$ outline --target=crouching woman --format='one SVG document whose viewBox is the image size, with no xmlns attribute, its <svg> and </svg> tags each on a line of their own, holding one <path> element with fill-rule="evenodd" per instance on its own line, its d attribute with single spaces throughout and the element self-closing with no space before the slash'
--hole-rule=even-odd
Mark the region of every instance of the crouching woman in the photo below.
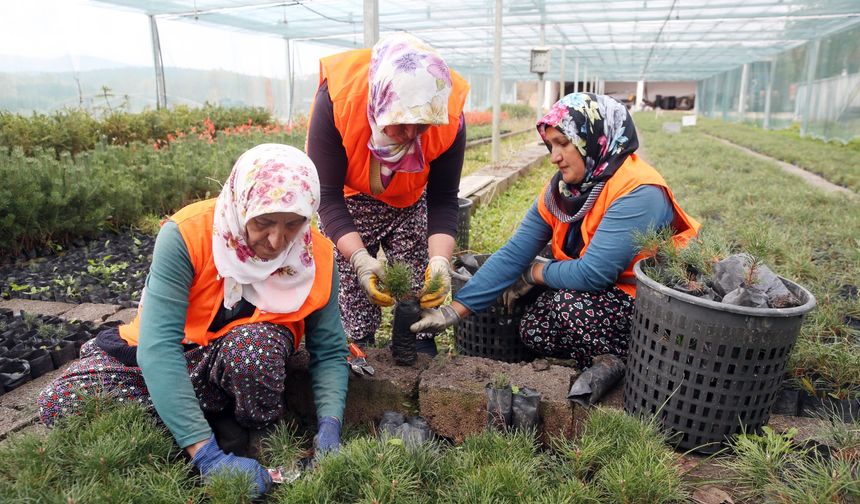
<svg viewBox="0 0 860 504">
<path fill-rule="evenodd" d="M 348 381 L 346 340 L 337 302 L 338 277 L 331 242 L 310 226 L 311 217 L 318 210 L 320 190 L 318 175 L 312 161 L 297 148 L 276 144 L 263 144 L 246 151 L 236 162 L 218 198 L 192 203 L 173 215 L 158 234 L 146 287 L 137 316 L 131 323 L 104 331 L 81 348 L 81 358 L 39 395 L 39 414 L 45 425 L 79 410 L 85 395 L 103 394 L 127 403 L 134 401 L 153 408 L 205 478 L 224 469 L 249 473 L 255 481 L 259 495 L 269 490 L 272 481 L 267 471 L 256 460 L 223 453 L 204 414 L 223 412 L 229 407 L 237 422 L 246 428 L 262 428 L 277 421 L 284 414 L 285 359 L 295 352 L 303 338 L 310 356 L 310 371 L 319 422 L 316 448 L 320 451 L 337 449 Z"/>
</svg>

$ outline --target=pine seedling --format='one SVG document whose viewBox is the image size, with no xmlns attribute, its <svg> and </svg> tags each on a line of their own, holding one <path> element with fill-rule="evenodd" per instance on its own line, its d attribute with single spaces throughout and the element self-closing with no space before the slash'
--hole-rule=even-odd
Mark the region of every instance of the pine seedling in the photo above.
<svg viewBox="0 0 860 504">
<path fill-rule="evenodd" d="M 800 460 L 798 464 L 788 468 L 782 480 L 770 482 L 765 489 L 765 502 L 804 503 L 855 503 L 860 495 L 860 488 L 857 481 L 857 460 L 838 453 L 835 457 L 808 456 Z"/>
<path fill-rule="evenodd" d="M 431 277 L 429 281 L 426 285 L 425 292 L 435 292 L 439 290 L 443 287 L 443 277 L 441 273 L 435 272 Z"/>
<path fill-rule="evenodd" d="M 400 301 L 405 300 L 413 296 L 412 289 L 412 269 L 408 264 L 396 261 L 386 264 L 385 271 L 384 286 L 392 296 L 396 300 Z"/>
<path fill-rule="evenodd" d="M 251 504 L 254 499 L 252 492 L 255 484 L 250 473 L 245 472 L 235 471 L 220 471 L 210 477 L 206 483 L 205 493 L 209 499 L 208 502 L 215 504 Z"/>
<path fill-rule="evenodd" d="M 21 311 L 22 319 L 24 324 L 28 330 L 36 329 L 43 324 L 38 314 Z"/>
<path fill-rule="evenodd" d="M 280 466 L 287 467 L 293 466 L 299 459 L 305 455 L 306 451 L 303 447 L 307 444 L 307 440 L 305 436 L 301 435 L 296 424 L 292 422 L 280 422 L 274 429 L 263 441 L 262 459 L 271 467 L 276 467 Z"/>
<path fill-rule="evenodd" d="M 765 497 L 769 485 L 780 480 L 783 476 L 786 467 L 797 465 L 804 456 L 805 452 L 794 447 L 792 440 L 797 431 L 793 428 L 786 434 L 777 433 L 769 427 L 764 426 L 762 435 L 744 433 L 736 437 L 732 444 L 736 456 L 725 461 L 722 465 L 734 473 L 736 483 L 746 497 L 752 500 L 758 500 Z"/>
<path fill-rule="evenodd" d="M 502 389 L 510 387 L 510 380 L 508 376 L 504 373 L 499 373 L 493 374 L 491 381 L 491 387 L 495 389 Z"/>
</svg>

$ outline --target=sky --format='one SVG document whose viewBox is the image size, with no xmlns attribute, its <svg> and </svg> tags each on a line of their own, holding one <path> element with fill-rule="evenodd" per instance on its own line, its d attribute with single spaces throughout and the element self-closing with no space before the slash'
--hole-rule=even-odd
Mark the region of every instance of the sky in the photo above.
<svg viewBox="0 0 860 504">
<path fill-rule="evenodd" d="M 83 0 L 0 0 L 0 71 L 23 71 L 44 60 L 51 60 L 51 68 L 58 71 L 81 70 L 95 58 L 133 66 L 153 66 L 153 60 L 149 22 L 145 15 Z M 221 69 L 271 77 L 284 77 L 286 73 L 286 44 L 280 38 L 247 34 L 179 21 L 158 20 L 164 65 L 200 69 Z M 303 44 L 295 50 L 294 70 L 298 76 L 317 72 L 319 57 L 341 50 Z"/>
</svg>

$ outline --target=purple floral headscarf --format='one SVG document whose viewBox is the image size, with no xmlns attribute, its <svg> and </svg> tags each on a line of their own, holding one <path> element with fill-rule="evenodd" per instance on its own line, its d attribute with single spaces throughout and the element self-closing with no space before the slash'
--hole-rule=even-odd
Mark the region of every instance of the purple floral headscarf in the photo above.
<svg viewBox="0 0 860 504">
<path fill-rule="evenodd" d="M 262 311 L 277 313 L 290 313 L 300 308 L 310 292 L 315 274 L 310 227 L 311 217 L 319 208 L 320 186 L 316 169 L 312 161 L 302 152 L 294 147 L 278 144 L 261 144 L 247 151 L 237 160 L 216 202 L 213 237 L 213 257 L 218 274 L 224 278 L 224 307 L 231 308 L 243 297 Z M 258 258 L 247 242 L 246 225 L 253 217 L 274 212 L 290 212 L 306 217 L 306 221 L 294 239 L 277 258 L 270 260 Z"/>
<path fill-rule="evenodd" d="M 419 137 L 406 144 L 397 143 L 382 132 L 387 125 L 408 124 L 442 125 L 448 123 L 448 101 L 452 86 L 450 72 L 445 62 L 434 49 L 422 41 L 405 33 L 395 33 L 382 39 L 373 47 L 369 72 L 368 120 L 372 131 L 368 146 L 373 156 L 379 161 L 383 184 L 387 185 L 395 171 L 414 172 L 421 171 L 425 165 Z"/>
<path fill-rule="evenodd" d="M 602 190 L 606 182 L 638 147 L 638 140 L 632 119 L 625 106 L 609 96 L 586 93 L 570 93 L 555 103 L 551 109 L 535 126 L 544 141 L 546 127 L 555 127 L 575 145 L 582 156 L 585 166 L 585 177 L 579 184 L 568 184 L 563 181 L 560 171 L 555 173 L 545 194 L 545 204 L 555 217 L 564 222 L 578 221 L 589 211 Z"/>
</svg>

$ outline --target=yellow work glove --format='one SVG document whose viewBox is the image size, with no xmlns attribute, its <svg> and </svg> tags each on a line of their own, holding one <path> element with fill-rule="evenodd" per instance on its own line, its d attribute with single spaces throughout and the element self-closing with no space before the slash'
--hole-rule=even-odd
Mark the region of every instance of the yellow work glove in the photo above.
<svg viewBox="0 0 860 504">
<path fill-rule="evenodd" d="M 388 293 L 379 289 L 378 285 L 380 278 L 384 278 L 384 269 L 381 262 L 377 259 L 371 256 L 365 248 L 361 248 L 353 253 L 350 259 L 350 265 L 356 273 L 360 284 L 367 294 L 371 302 L 376 305 L 386 307 L 394 305 L 394 300 Z"/>
<path fill-rule="evenodd" d="M 425 273 L 425 282 L 420 299 L 420 305 L 422 309 L 435 308 L 443 303 L 451 289 L 451 280 L 450 263 L 448 259 L 442 256 L 433 256 L 429 261 Z M 435 289 L 430 289 L 431 280 L 434 276 L 438 277 L 440 281 Z"/>
</svg>

